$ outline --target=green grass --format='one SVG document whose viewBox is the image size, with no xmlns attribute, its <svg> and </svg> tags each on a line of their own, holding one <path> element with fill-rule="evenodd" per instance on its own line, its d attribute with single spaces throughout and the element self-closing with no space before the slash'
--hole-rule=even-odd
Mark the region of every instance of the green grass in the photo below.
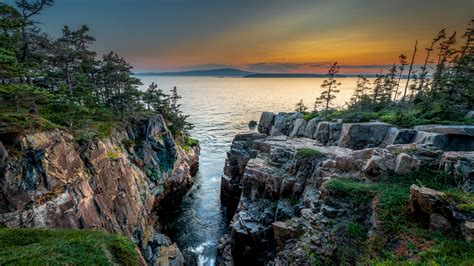
<svg viewBox="0 0 474 266">
<path fill-rule="evenodd" d="M 100 231 L 84 230 L 34 229 L 0 229 L 0 265 L 111 265 L 115 264 L 126 265 L 138 265 L 138 256 L 133 242 L 120 235 L 109 234 Z"/>
<path fill-rule="evenodd" d="M 378 197 L 378 202 L 375 210 L 380 221 L 386 239 L 396 239 L 402 234 L 408 235 L 419 243 L 414 243 L 409 239 L 406 243 L 406 249 L 417 255 L 408 262 L 406 257 L 399 257 L 395 254 L 385 249 L 382 239 L 368 239 L 365 244 L 365 254 L 360 258 L 361 265 L 405 265 L 409 264 L 414 265 L 473 265 L 474 259 L 474 243 L 469 243 L 463 240 L 461 236 L 454 234 L 444 235 L 438 232 L 422 228 L 418 221 L 410 219 L 408 206 L 410 199 L 409 187 L 413 184 L 429 187 L 445 192 L 448 199 L 458 206 L 463 211 L 472 213 L 473 199 L 473 194 L 463 192 L 458 190 L 452 178 L 440 171 L 426 169 L 406 176 L 390 176 L 387 181 L 378 183 L 372 182 L 363 182 L 348 178 L 332 179 L 324 185 L 334 196 L 341 197 L 355 204 L 369 204 L 371 199 Z M 347 235 L 355 240 L 362 239 L 365 228 L 359 224 L 350 221 L 346 228 Z M 427 242 L 431 243 L 427 246 L 420 245 Z"/>
<path fill-rule="evenodd" d="M 322 153 L 314 149 L 308 148 L 300 148 L 299 150 L 298 148 L 296 155 L 301 158 L 318 157 L 322 157 L 323 155 Z"/>
<path fill-rule="evenodd" d="M 345 197 L 349 200 L 357 204 L 366 204 L 377 195 L 379 196 L 379 201 L 376 209 L 378 217 L 384 224 L 385 231 L 396 231 L 406 224 L 407 220 L 407 207 L 409 203 L 409 187 L 413 184 L 424 186 L 443 191 L 455 191 L 457 186 L 448 175 L 440 171 L 426 169 L 404 176 L 390 176 L 387 181 L 378 183 L 372 182 L 362 182 L 352 179 L 332 179 L 324 186 L 337 196 Z M 457 190 L 457 194 L 463 195 L 467 194 Z M 459 203 L 467 203 L 463 201 Z"/>
<path fill-rule="evenodd" d="M 184 139 L 183 144 L 181 146 L 185 151 L 189 151 L 191 147 L 197 146 L 199 145 L 199 141 L 188 136 L 185 136 Z"/>
<path fill-rule="evenodd" d="M 22 113 L 16 113 L 0 112 L 0 133 L 5 132 L 14 132 L 27 133 L 37 131 L 50 131 L 62 127 L 47 120 L 39 116 Z"/>
<path fill-rule="evenodd" d="M 314 118 L 320 116 L 316 113 L 313 112 L 309 113 L 304 113 L 303 116 L 304 120 L 309 121 Z"/>
<path fill-rule="evenodd" d="M 365 238 L 367 231 L 365 227 L 357 222 L 352 221 L 347 224 L 346 229 L 348 236 L 357 240 L 362 240 Z"/>
<path fill-rule="evenodd" d="M 474 124 L 474 119 L 469 119 L 462 116 L 450 116 L 449 119 L 444 119 L 440 118 L 436 115 L 430 115 L 429 113 L 416 109 L 406 109 L 387 108 L 377 111 L 369 111 L 365 112 L 361 111 L 349 110 L 334 111 L 329 114 L 327 118 L 328 120 L 332 120 L 341 118 L 346 122 L 367 122 L 373 120 L 377 120 L 399 126 L 409 128 L 416 125 L 431 124 Z"/>
<path fill-rule="evenodd" d="M 112 160 L 115 160 L 120 158 L 119 154 L 117 152 L 113 151 L 108 151 L 107 154 L 108 158 Z"/>
</svg>

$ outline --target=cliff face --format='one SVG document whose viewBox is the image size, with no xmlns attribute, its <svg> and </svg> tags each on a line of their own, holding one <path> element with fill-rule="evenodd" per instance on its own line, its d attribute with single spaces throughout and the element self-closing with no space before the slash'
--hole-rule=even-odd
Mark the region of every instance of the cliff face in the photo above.
<svg viewBox="0 0 474 266">
<path fill-rule="evenodd" d="M 171 261 L 179 262 L 183 260 L 179 251 L 166 236 L 160 234 L 159 210 L 169 208 L 163 205 L 180 199 L 192 183 L 192 179 L 198 168 L 199 147 L 195 146 L 185 151 L 175 143 L 161 116 L 156 116 L 131 120 L 125 125 L 118 127 L 110 138 L 78 144 L 70 134 L 64 131 L 43 132 L 22 136 L 4 138 L 3 158 L 0 162 L 0 224 L 9 227 L 74 228 L 91 228 L 121 233 L 134 240 L 147 263 L 167 263 Z"/>
<path fill-rule="evenodd" d="M 456 238 L 445 241 L 472 241 L 474 212 L 465 206 L 472 204 L 474 157 L 473 151 L 442 151 L 438 142 L 416 143 L 412 139 L 404 141 L 407 130 L 397 129 L 388 124 L 378 123 L 343 124 L 320 121 L 303 123 L 298 114 L 272 115 L 264 113 L 260 121 L 259 133 L 240 134 L 235 137 L 228 154 L 221 185 L 221 199 L 231 218 L 229 235 L 222 238 L 218 250 L 218 265 L 320 265 L 357 264 L 362 256 L 371 257 L 381 250 L 400 255 L 404 260 L 419 259 L 405 249 L 408 242 L 417 237 L 420 251 L 429 247 L 421 244 L 424 238 L 397 231 L 398 226 L 429 228 L 434 231 L 457 234 Z M 416 187 L 418 183 L 431 185 L 440 189 L 448 187 L 469 199 L 460 201 L 449 199 L 447 193 Z M 472 133 L 459 134 L 456 130 L 455 138 L 466 140 L 463 150 L 470 148 Z M 461 148 L 451 143 L 446 142 L 442 147 Z M 375 243 L 380 250 L 369 254 Z M 432 133 L 417 131 L 417 135 L 426 135 Z M 410 216 L 417 217 L 414 221 L 408 221 Z M 472 256 L 473 252 L 467 252 L 465 257 Z M 431 240 L 430 247 L 438 243 Z M 474 246 L 467 244 L 468 249 Z"/>
</svg>

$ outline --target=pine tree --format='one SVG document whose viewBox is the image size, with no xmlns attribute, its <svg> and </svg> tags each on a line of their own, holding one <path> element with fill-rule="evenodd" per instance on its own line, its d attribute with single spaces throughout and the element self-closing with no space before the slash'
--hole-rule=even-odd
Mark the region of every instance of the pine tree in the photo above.
<svg viewBox="0 0 474 266">
<path fill-rule="evenodd" d="M 427 69 L 427 65 L 428 63 L 435 44 L 446 37 L 446 34 L 445 29 L 442 29 L 432 41 L 429 48 L 426 48 L 427 53 L 425 59 L 424 64 L 421 68 L 420 80 L 419 85 L 419 92 L 422 93 L 425 88 L 425 83 L 428 72 Z"/>
<path fill-rule="evenodd" d="M 397 85 L 396 76 L 397 72 L 397 68 L 395 64 L 389 69 L 388 74 L 384 76 L 383 83 L 383 90 L 381 96 L 381 102 L 386 103 L 390 103 L 392 98 L 392 95 L 394 91 L 394 89 Z"/>
<path fill-rule="evenodd" d="M 302 99 L 300 99 L 300 100 L 295 106 L 295 111 L 301 113 L 302 113 L 306 112 L 308 108 L 304 105 L 304 103 Z"/>
<path fill-rule="evenodd" d="M 21 33 L 21 52 L 19 56 L 19 62 L 23 63 L 28 60 L 29 53 L 29 49 L 31 42 L 31 35 L 37 31 L 37 24 L 40 23 L 32 18 L 40 14 L 44 8 L 52 6 L 54 4 L 54 0 L 16 0 L 17 7 L 21 10 L 20 13 L 22 14 Z"/>
<path fill-rule="evenodd" d="M 170 129 L 172 133 L 176 135 L 187 134 L 193 127 L 193 125 L 187 121 L 189 116 L 183 114 L 181 110 L 181 105 L 179 101 L 182 97 L 178 94 L 177 87 L 175 87 L 171 90 L 170 101 L 169 113 L 169 117 L 171 124 Z"/>
<path fill-rule="evenodd" d="M 370 81 L 366 77 L 362 75 L 358 75 L 358 79 L 356 84 L 356 88 L 349 104 L 351 108 L 353 108 L 357 107 L 357 109 L 361 110 L 364 108 L 363 103 L 366 99 L 367 97 L 367 93 L 370 89 L 369 84 L 370 86 Z"/>
<path fill-rule="evenodd" d="M 403 54 L 402 53 L 399 57 L 400 66 L 399 67 L 399 75 L 397 85 L 394 94 L 393 101 L 396 102 L 396 100 L 399 94 L 399 89 L 401 80 L 405 66 L 408 65 L 407 60 L 406 62 L 407 57 Z"/>
<path fill-rule="evenodd" d="M 418 41 L 416 41 L 415 44 L 413 53 L 412 58 L 409 69 L 408 74 L 407 80 L 404 91 L 402 99 L 402 102 L 405 102 L 406 97 L 408 88 L 410 81 L 410 80 L 412 73 L 413 66 L 415 58 L 417 51 L 417 47 Z"/>
<path fill-rule="evenodd" d="M 325 112 L 327 113 L 331 104 L 332 100 L 336 98 L 335 94 L 339 93 L 339 90 L 336 88 L 342 84 L 339 82 L 334 78 L 337 73 L 339 73 L 339 66 L 337 66 L 337 62 L 336 62 L 329 68 L 328 73 L 329 78 L 323 81 L 323 83 L 320 87 L 324 89 L 321 93 L 320 97 L 317 98 L 315 102 L 315 108 L 318 106 L 323 104 Z"/>
</svg>

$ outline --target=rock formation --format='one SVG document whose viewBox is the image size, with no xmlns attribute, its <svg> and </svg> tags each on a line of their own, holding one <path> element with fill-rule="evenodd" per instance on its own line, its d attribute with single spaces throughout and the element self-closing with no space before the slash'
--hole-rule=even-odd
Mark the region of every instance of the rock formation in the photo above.
<svg viewBox="0 0 474 266">
<path fill-rule="evenodd" d="M 178 265 L 183 263 L 183 258 L 179 250 L 167 237 L 160 233 L 160 212 L 174 206 L 170 204 L 179 201 L 191 184 L 198 167 L 199 147 L 195 146 L 186 152 L 176 144 L 162 117 L 156 116 L 133 119 L 115 129 L 111 137 L 96 141 L 83 141 L 78 143 L 70 133 L 62 130 L 35 133 L 13 137 L 9 135 L 2 136 L 0 148 L 7 147 L 0 161 L 0 224 L 9 227 L 74 228 L 91 228 L 122 234 L 134 240 L 147 263 L 161 265 L 168 263 Z"/>
<path fill-rule="evenodd" d="M 454 136 L 469 141 L 472 133 L 464 127 L 464 131 L 451 129 L 435 130 L 431 126 L 412 129 L 401 129 L 379 122 L 348 124 L 321 121 L 317 117 L 305 123 L 300 114 L 282 113 L 276 114 L 264 113 L 260 120 L 259 133 L 241 134 L 236 136 L 228 153 L 221 188 L 221 198 L 230 219 L 230 234 L 223 237 L 218 248 L 218 265 L 309 265 L 314 263 L 312 256 L 327 264 L 355 264 L 355 260 L 363 251 L 361 246 L 354 242 L 354 238 L 377 239 L 383 234 L 375 210 L 378 200 L 376 196 L 367 203 L 357 204 L 325 187 L 329 180 L 340 178 L 376 183 L 389 179 L 391 175 L 405 175 L 425 169 L 433 169 L 445 171 L 463 191 L 472 192 L 474 188 L 473 153 L 448 141 Z M 443 193 L 414 185 L 411 189 L 412 212 L 425 221 L 426 226 L 435 230 L 451 230 L 463 233 L 466 240 L 471 241 L 474 215 L 458 208 L 452 201 L 443 198 Z M 441 143 L 416 137 L 425 134 L 439 134 L 449 140 Z M 458 151 L 444 151 L 447 147 Z M 347 231 L 355 234 L 349 237 Z"/>
</svg>

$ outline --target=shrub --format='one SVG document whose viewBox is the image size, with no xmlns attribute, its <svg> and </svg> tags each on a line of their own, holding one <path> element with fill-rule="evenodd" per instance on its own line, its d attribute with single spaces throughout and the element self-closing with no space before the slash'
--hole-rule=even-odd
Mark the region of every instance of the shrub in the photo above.
<svg viewBox="0 0 474 266">
<path fill-rule="evenodd" d="M 349 222 L 346 227 L 346 231 L 349 236 L 357 240 L 363 240 L 367 232 L 365 227 L 360 224 L 356 222 Z"/>
<path fill-rule="evenodd" d="M 181 144 L 182 148 L 186 151 L 189 151 L 191 147 L 194 147 L 199 145 L 199 141 L 196 139 L 194 139 L 186 135 L 184 138 L 184 141 L 182 145 Z"/>
<path fill-rule="evenodd" d="M 107 154 L 108 158 L 112 160 L 115 160 L 120 158 L 120 156 L 117 152 L 113 151 L 108 151 Z"/>
<path fill-rule="evenodd" d="M 302 158 L 315 157 L 320 157 L 324 156 L 322 153 L 314 149 L 308 148 L 301 148 L 299 149 L 298 149 L 296 154 L 297 156 Z"/>
</svg>

